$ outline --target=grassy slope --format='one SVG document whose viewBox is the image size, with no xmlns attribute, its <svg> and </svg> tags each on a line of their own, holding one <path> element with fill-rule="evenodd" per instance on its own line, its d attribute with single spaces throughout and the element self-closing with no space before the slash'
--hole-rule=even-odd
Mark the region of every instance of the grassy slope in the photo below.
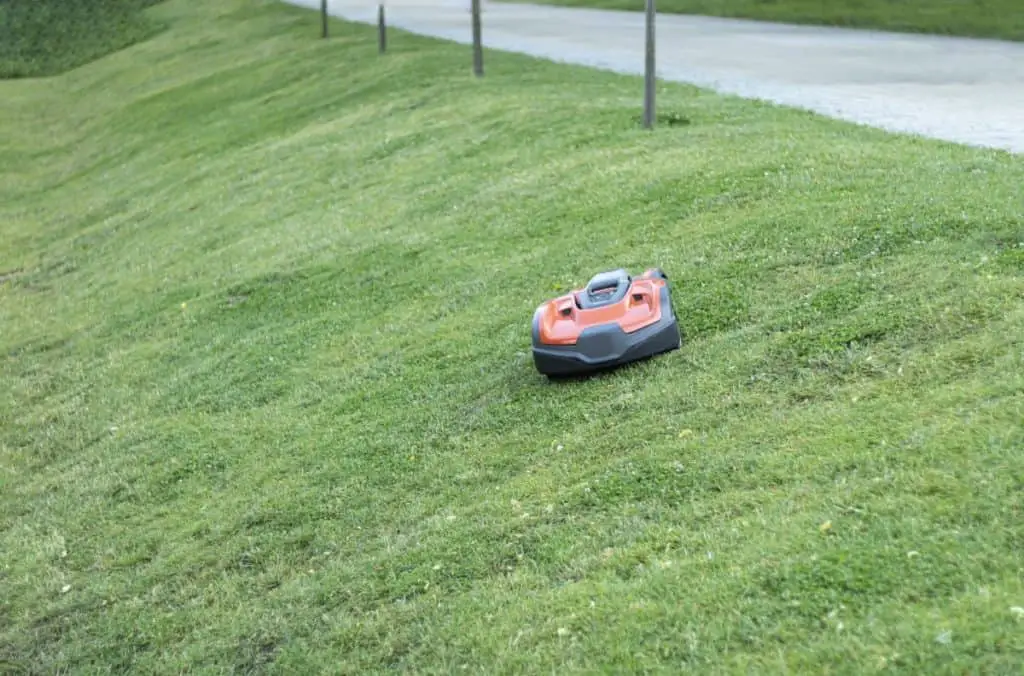
<svg viewBox="0 0 1024 676">
<path fill-rule="evenodd" d="M 153 36 L 163 28 L 159 23 L 149 20 L 141 11 L 144 7 L 154 4 L 155 0 L 8 0 L 0 0 L 0 78 L 41 77 L 61 73 Z"/>
<path fill-rule="evenodd" d="M 1013 40 L 1024 40 L 1024 5 L 1017 0 L 824 0 L 656 0 L 658 12 L 741 18 L 788 23 L 829 25 L 917 33 L 928 33 Z M 644 11 L 644 0 L 529 0 L 535 3 L 623 10 Z"/>
<path fill-rule="evenodd" d="M 377 58 L 373 28 L 335 24 L 330 42 L 318 40 L 317 15 L 259 0 L 174 1 L 155 10 L 170 32 L 55 80 L 0 85 L 0 381 L 0 662 L 46 672 L 110 667 L 142 673 L 204 667 L 360 673 L 390 665 L 433 673 L 666 668 L 869 671 L 887 665 L 915 673 L 1008 670 L 1024 657 L 1022 575 L 1024 247 L 1024 161 L 1007 155 L 908 139 L 671 85 L 658 100 L 691 123 L 645 133 L 637 127 L 638 80 L 504 55 L 488 55 L 488 77 L 474 81 L 466 48 L 395 34 L 388 57 Z M 528 357 L 530 316 L 537 303 L 604 268 L 661 265 L 672 278 L 688 341 L 683 351 L 609 376 L 553 386 L 535 374 Z"/>
</svg>

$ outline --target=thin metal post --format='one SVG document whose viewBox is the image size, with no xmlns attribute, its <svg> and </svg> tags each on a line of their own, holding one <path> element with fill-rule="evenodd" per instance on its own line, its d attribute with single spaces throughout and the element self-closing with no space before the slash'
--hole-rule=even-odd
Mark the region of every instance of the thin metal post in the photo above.
<svg viewBox="0 0 1024 676">
<path fill-rule="evenodd" d="M 328 38 L 328 0 L 321 0 L 321 8 L 322 30 L 322 38 Z"/>
<path fill-rule="evenodd" d="M 656 117 L 655 106 L 655 91 L 656 83 L 655 72 L 656 68 L 655 49 L 655 19 L 656 15 L 655 0 L 646 0 L 646 33 L 645 68 L 644 117 L 644 127 L 649 129 L 654 126 Z"/>
<path fill-rule="evenodd" d="M 387 40 L 386 31 L 385 8 L 383 3 L 378 4 L 378 32 L 379 52 L 383 54 L 386 50 L 386 44 Z"/>
<path fill-rule="evenodd" d="M 474 74 L 479 77 L 483 75 L 483 61 L 481 31 L 480 0 L 472 0 L 472 27 L 473 49 L 473 58 Z"/>
</svg>

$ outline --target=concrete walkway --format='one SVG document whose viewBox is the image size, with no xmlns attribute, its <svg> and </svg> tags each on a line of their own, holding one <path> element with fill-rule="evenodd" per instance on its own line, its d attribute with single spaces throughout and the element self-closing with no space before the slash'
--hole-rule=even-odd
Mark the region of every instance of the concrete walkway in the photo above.
<svg viewBox="0 0 1024 676">
<path fill-rule="evenodd" d="M 804 26 L 781 25 L 739 20 L 659 14 L 657 21 L 658 77 L 698 85 L 722 92 L 771 101 L 893 131 L 904 132 L 976 146 L 1024 152 L 1024 43 L 991 41 Z M 485 3 L 482 22 L 485 47 L 632 74 L 643 73 L 644 21 L 642 13 L 497 3 Z M 387 0 L 388 25 L 416 33 L 469 44 L 471 32 L 468 0 Z M 372 0 L 329 0 L 329 12 L 335 16 L 357 22 L 376 23 L 376 3 Z M 320 0 L 286 0 L 295 4 L 318 9 Z"/>
</svg>

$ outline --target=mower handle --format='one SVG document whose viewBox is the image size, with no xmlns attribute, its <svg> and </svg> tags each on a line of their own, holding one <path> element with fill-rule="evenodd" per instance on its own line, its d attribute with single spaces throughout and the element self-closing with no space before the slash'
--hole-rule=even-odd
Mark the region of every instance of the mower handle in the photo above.
<svg viewBox="0 0 1024 676">
<path fill-rule="evenodd" d="M 580 298 L 580 303 L 583 309 L 597 307 L 614 303 L 622 299 L 628 290 L 631 283 L 631 278 L 625 268 L 597 274 L 589 282 Z M 598 294 L 609 289 L 615 289 L 611 294 Z"/>
</svg>

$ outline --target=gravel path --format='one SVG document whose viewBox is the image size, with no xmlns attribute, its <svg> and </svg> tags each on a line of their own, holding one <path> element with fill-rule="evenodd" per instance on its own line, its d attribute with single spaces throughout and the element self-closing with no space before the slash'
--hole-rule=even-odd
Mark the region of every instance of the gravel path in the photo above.
<svg viewBox="0 0 1024 676">
<path fill-rule="evenodd" d="M 659 14 L 657 21 L 658 77 L 698 85 L 726 93 L 766 100 L 896 132 L 908 133 L 970 145 L 1024 153 L 1024 44 L 807 26 L 781 25 L 740 20 Z M 486 47 L 632 74 L 643 73 L 644 21 L 641 13 L 486 2 L 483 13 L 483 39 Z M 412 32 L 467 43 L 471 40 L 469 0 L 386 0 L 389 25 Z M 375 0 L 329 0 L 330 14 L 357 22 L 376 23 Z M 287 0 L 298 5 L 319 8 L 319 0 Z"/>
</svg>

